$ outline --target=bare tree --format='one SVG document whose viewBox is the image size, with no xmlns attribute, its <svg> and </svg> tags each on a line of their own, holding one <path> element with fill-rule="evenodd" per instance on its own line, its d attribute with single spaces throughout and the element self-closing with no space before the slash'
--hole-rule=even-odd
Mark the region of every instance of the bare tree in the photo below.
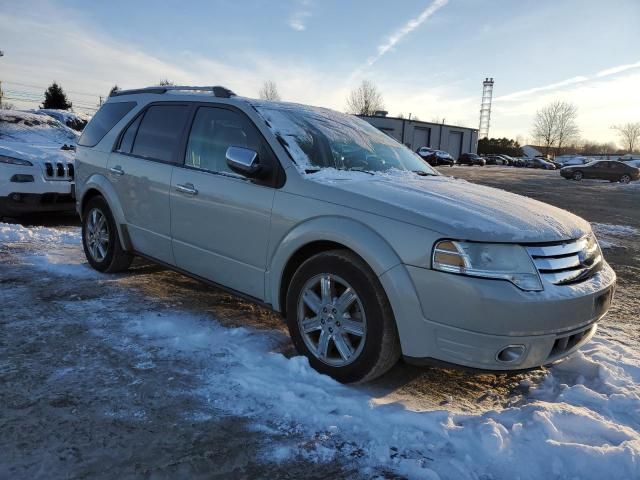
<svg viewBox="0 0 640 480">
<path fill-rule="evenodd" d="M 549 154 L 551 149 L 555 147 L 559 149 L 564 145 L 571 141 L 576 139 L 579 133 L 579 129 L 577 125 L 577 107 L 570 103 L 562 101 L 555 101 L 540 109 L 536 113 L 532 132 L 532 136 L 546 149 L 545 154 Z"/>
<path fill-rule="evenodd" d="M 264 100 L 279 101 L 281 100 L 280 94 L 279 94 L 277 86 L 275 82 L 271 80 L 266 80 L 263 85 L 259 92 L 259 98 Z"/>
<path fill-rule="evenodd" d="M 166 78 L 163 79 L 162 78 L 158 84 L 160 86 L 173 86 L 174 84 L 174 82 Z"/>
<path fill-rule="evenodd" d="M 640 141 L 640 122 L 629 122 L 625 124 L 616 125 L 611 128 L 617 130 L 623 144 L 624 148 L 628 150 L 628 153 L 633 153 L 636 147 Z"/>
<path fill-rule="evenodd" d="M 557 149 L 561 150 L 564 145 L 578 138 L 580 131 L 577 124 L 577 107 L 571 103 L 559 101 L 554 103 L 557 113 Z"/>
<path fill-rule="evenodd" d="M 364 80 L 359 87 L 351 91 L 347 99 L 347 112 L 352 114 L 361 115 L 374 115 L 376 111 L 384 110 L 384 105 L 381 93 L 373 83 L 367 80 Z"/>
</svg>

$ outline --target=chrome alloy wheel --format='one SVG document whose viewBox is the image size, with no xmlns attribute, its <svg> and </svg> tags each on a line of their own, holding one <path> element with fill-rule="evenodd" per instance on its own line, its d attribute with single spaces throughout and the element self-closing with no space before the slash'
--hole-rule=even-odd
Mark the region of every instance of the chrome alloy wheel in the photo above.
<svg viewBox="0 0 640 480">
<path fill-rule="evenodd" d="M 102 262 L 105 258 L 107 254 L 109 245 L 109 229 L 107 220 L 102 211 L 97 208 L 93 208 L 89 213 L 89 216 L 87 222 L 87 229 L 85 237 L 85 241 L 92 258 L 97 262 Z"/>
<path fill-rule="evenodd" d="M 366 335 L 366 316 L 360 299 L 353 288 L 344 279 L 332 274 L 324 273 L 315 276 L 308 280 L 302 289 L 298 302 L 297 317 L 299 331 L 307 347 L 316 358 L 326 364 L 336 367 L 348 365 L 358 358 L 364 347 Z"/>
</svg>

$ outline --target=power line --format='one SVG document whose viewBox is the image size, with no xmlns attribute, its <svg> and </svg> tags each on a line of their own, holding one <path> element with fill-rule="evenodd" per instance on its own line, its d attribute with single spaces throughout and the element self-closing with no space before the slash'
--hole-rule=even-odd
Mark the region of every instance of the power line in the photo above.
<svg viewBox="0 0 640 480">
<path fill-rule="evenodd" d="M 4 83 L 14 85 L 30 88 L 32 88 L 43 91 L 49 87 L 47 86 L 39 86 L 31 84 L 19 83 L 21 82 L 4 81 Z M 100 94 L 91 93 L 66 90 L 66 93 L 83 96 L 98 97 Z"/>
</svg>

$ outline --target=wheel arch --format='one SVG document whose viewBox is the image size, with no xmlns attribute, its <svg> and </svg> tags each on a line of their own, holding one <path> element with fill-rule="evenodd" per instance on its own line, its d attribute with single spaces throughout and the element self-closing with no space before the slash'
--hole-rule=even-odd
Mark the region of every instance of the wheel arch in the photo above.
<svg viewBox="0 0 640 480">
<path fill-rule="evenodd" d="M 115 221 L 119 239 L 123 250 L 127 251 L 131 251 L 131 246 L 126 228 L 126 223 L 124 213 L 122 209 L 115 190 L 109 181 L 104 177 L 100 175 L 93 175 L 84 183 L 83 190 L 79 202 L 80 209 L 79 213 L 82 219 L 87 203 L 96 196 L 102 196 L 108 204 Z"/>
<path fill-rule="evenodd" d="M 267 283 L 267 294 L 270 299 L 273 309 L 285 314 L 286 303 L 285 299 L 289 284 L 295 272 L 304 261 L 321 252 L 336 249 L 342 249 L 350 251 L 361 258 L 372 270 L 378 277 L 391 268 L 400 263 L 400 258 L 386 240 L 379 234 L 369 227 L 355 220 L 343 217 L 319 217 L 307 221 L 297 226 L 285 235 L 279 243 L 272 256 L 269 265 L 269 275 L 270 279 Z"/>
</svg>

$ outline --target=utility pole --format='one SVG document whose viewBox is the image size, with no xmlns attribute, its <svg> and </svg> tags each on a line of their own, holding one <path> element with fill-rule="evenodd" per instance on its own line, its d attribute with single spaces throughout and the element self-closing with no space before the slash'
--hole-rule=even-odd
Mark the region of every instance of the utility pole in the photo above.
<svg viewBox="0 0 640 480">
<path fill-rule="evenodd" d="M 101 107 L 103 103 L 103 96 L 99 96 L 99 102 L 98 107 Z"/>
</svg>

